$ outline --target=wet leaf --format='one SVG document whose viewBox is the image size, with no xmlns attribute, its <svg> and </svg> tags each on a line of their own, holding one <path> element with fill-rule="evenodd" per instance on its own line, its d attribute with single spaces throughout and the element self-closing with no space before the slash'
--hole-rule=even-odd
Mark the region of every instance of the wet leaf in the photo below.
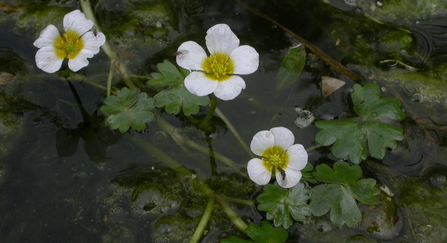
<svg viewBox="0 0 447 243">
<path fill-rule="evenodd" d="M 178 114 L 182 110 L 186 116 L 197 113 L 199 110 L 200 106 L 208 105 L 210 101 L 208 96 L 204 96 L 200 97 L 193 94 L 188 91 L 185 87 L 183 83 L 178 84 L 173 86 L 160 92 L 154 96 L 155 102 L 155 106 L 160 107 L 164 107 L 166 112 L 172 114 Z"/>
<path fill-rule="evenodd" d="M 310 215 L 310 209 L 306 202 L 310 197 L 310 190 L 304 188 L 304 184 L 299 182 L 296 186 L 290 189 L 286 189 L 279 186 L 270 184 L 263 187 L 264 192 L 258 196 L 257 200 L 259 201 L 258 209 L 267 212 L 266 216 L 268 220 L 274 220 L 274 224 L 277 228 L 282 225 L 286 230 L 293 224 L 293 220 L 298 221 L 305 221 L 305 217 Z"/>
<path fill-rule="evenodd" d="M 184 80 L 184 77 L 177 67 L 169 61 L 165 59 L 163 63 L 158 63 L 157 66 L 159 72 L 157 72 L 151 73 L 152 78 L 147 82 L 147 84 L 155 87 L 161 87 L 170 85 L 175 84 Z"/>
<path fill-rule="evenodd" d="M 316 180 L 331 184 L 319 185 L 312 189 L 312 196 L 310 206 L 313 215 L 318 216 L 322 216 L 331 210 L 330 219 L 333 224 L 339 227 L 345 224 L 351 228 L 361 221 L 361 214 L 355 199 L 363 203 L 368 204 L 376 203 L 379 199 L 375 196 L 380 193 L 380 189 L 375 187 L 376 181 L 373 179 L 361 179 L 362 173 L 360 166 L 356 165 L 351 166 L 345 162 L 336 162 L 332 168 L 325 164 L 316 166 L 316 170 L 313 174 Z"/>
<path fill-rule="evenodd" d="M 384 117 L 395 120 L 401 120 L 405 118 L 405 115 L 401 109 L 401 103 L 397 99 L 389 97 L 381 98 L 381 92 L 378 86 L 373 83 L 369 83 L 362 87 L 358 84 L 354 85 L 354 90 L 351 95 L 354 105 L 354 111 L 360 116 L 357 117 L 326 121 L 318 121 L 314 124 L 322 130 L 316 136 L 315 140 L 322 145 L 327 146 L 333 144 L 332 151 L 333 155 L 338 158 L 344 158 L 348 156 L 353 163 L 358 164 L 366 158 L 369 152 L 371 156 L 378 159 L 382 159 L 385 155 L 387 147 L 393 149 L 397 147 L 396 140 L 402 140 L 404 137 L 402 128 L 378 120 Z"/>
<path fill-rule="evenodd" d="M 360 165 L 354 165 L 350 166 L 347 162 L 337 162 L 333 164 L 333 169 L 327 165 L 323 164 L 316 166 L 316 172 L 312 173 L 315 179 L 319 181 L 327 183 L 340 184 L 349 187 L 350 191 L 352 191 L 353 197 L 361 202 L 366 204 L 370 204 L 374 203 L 378 201 L 378 198 L 374 196 L 380 193 L 380 189 L 375 187 L 376 181 L 373 179 L 363 179 L 359 180 L 362 176 L 362 171 Z"/>
<path fill-rule="evenodd" d="M 145 130 L 147 122 L 151 122 L 154 118 L 152 110 L 154 107 L 154 101 L 152 98 L 148 97 L 146 93 L 138 93 L 138 89 L 130 89 L 126 88 L 117 91 L 115 95 L 110 96 L 105 99 L 105 105 L 101 107 L 101 111 L 107 115 L 107 121 L 111 129 L 118 129 L 122 133 L 126 132 L 131 127 L 136 130 Z"/>
<path fill-rule="evenodd" d="M 245 240 L 235 237 L 230 237 L 221 241 L 223 243 L 248 243 L 252 242 L 263 243 L 281 243 L 286 242 L 288 237 L 288 233 L 285 229 L 281 228 L 275 228 L 270 225 L 267 221 L 263 221 L 261 227 L 254 223 L 250 223 L 245 231 L 245 232 L 253 241 L 249 241 Z"/>
<path fill-rule="evenodd" d="M 325 214 L 330 210 L 330 219 L 333 224 L 338 227 L 342 226 L 344 224 L 351 228 L 361 221 L 361 214 L 359 209 L 354 199 L 347 188 L 341 185 L 335 184 L 329 184 L 325 185 L 318 185 L 312 189 L 312 197 L 310 205 L 311 210 L 313 215 L 317 216 L 321 216 Z"/>
<path fill-rule="evenodd" d="M 278 73 L 276 77 L 276 91 L 280 91 L 288 88 L 294 84 L 301 74 L 303 70 L 306 59 L 306 54 L 304 45 L 299 44 L 299 45 L 291 47 L 288 52 L 284 58 L 282 62 Z"/>
</svg>

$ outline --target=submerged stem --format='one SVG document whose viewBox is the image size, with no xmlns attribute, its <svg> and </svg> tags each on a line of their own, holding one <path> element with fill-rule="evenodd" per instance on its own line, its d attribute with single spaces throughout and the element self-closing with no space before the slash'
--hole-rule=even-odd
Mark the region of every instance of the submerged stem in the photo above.
<svg viewBox="0 0 447 243">
<path fill-rule="evenodd" d="M 217 108 L 216 109 L 216 114 L 224 121 L 228 128 L 233 134 L 242 146 L 246 151 L 251 158 L 253 155 L 247 144 L 245 142 L 235 128 L 222 112 Z"/>
<path fill-rule="evenodd" d="M 129 88 L 129 89 L 136 88 L 137 88 L 131 79 L 128 71 L 126 67 L 124 66 L 115 53 L 111 48 L 107 40 L 107 38 L 105 42 L 101 47 L 103 51 L 109 58 L 114 66 L 118 69 L 122 76 L 125 83 Z M 82 11 L 89 20 L 93 21 L 94 24 L 99 32 L 101 32 L 100 26 L 99 26 L 95 16 L 92 9 L 90 2 L 90 0 L 80 0 L 79 3 L 81 7 Z"/>
<path fill-rule="evenodd" d="M 211 120 L 217 107 L 217 97 L 213 95 L 212 95 L 210 107 L 206 116 L 203 120 L 198 123 L 198 128 L 206 134 L 207 136 L 215 132 L 215 127 L 211 122 Z"/>
<path fill-rule="evenodd" d="M 199 242 L 199 241 L 203 235 L 205 228 L 208 223 L 211 216 L 212 212 L 214 208 L 215 201 L 214 197 L 210 196 L 204 212 L 200 221 L 196 228 L 192 237 L 189 242 L 192 243 L 194 243 Z"/>
</svg>

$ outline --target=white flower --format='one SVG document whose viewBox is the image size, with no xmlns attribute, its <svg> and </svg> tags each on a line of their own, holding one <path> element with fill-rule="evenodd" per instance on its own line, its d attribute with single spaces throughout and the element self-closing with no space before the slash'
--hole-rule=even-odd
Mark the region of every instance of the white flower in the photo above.
<svg viewBox="0 0 447 243">
<path fill-rule="evenodd" d="M 302 176 L 301 170 L 306 166 L 308 159 L 308 154 L 301 144 L 294 144 L 294 135 L 289 129 L 282 127 L 275 127 L 268 131 L 266 130 L 256 133 L 251 142 L 250 147 L 253 153 L 261 157 L 261 159 L 257 158 L 253 158 L 248 162 L 247 169 L 250 179 L 259 185 L 264 185 L 268 184 L 273 173 L 275 174 L 277 182 L 281 187 L 288 188 L 295 186 L 300 180 Z"/>
<path fill-rule="evenodd" d="M 200 96 L 204 96 L 213 93 L 219 98 L 223 100 L 231 100 L 238 96 L 246 86 L 244 80 L 236 74 L 251 74 L 257 70 L 259 63 L 259 55 L 253 47 L 246 45 L 239 46 L 239 40 L 231 30 L 229 26 L 225 24 L 217 24 L 209 29 L 205 38 L 207 47 L 211 55 L 207 56 L 205 50 L 194 41 L 188 41 L 181 44 L 178 49 L 177 64 L 183 68 L 193 70 L 185 79 L 185 87 L 193 94 Z"/>
<path fill-rule="evenodd" d="M 78 10 L 74 10 L 64 16 L 63 25 L 65 32 L 61 36 L 58 30 L 54 25 L 49 25 L 41 32 L 39 38 L 33 43 L 37 48 L 41 48 L 37 52 L 35 57 L 37 67 L 48 73 L 53 73 L 59 70 L 65 58 L 69 59 L 68 64 L 69 68 L 75 72 L 88 65 L 88 60 L 86 59 L 92 57 L 99 52 L 100 46 L 105 43 L 105 37 L 103 33 L 90 31 L 93 26 L 93 22 L 87 19 L 83 13 Z"/>
</svg>

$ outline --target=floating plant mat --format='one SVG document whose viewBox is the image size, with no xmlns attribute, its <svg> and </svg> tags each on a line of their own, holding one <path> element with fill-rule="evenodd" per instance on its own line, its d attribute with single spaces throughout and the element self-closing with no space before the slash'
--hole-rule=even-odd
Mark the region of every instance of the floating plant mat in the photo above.
<svg viewBox="0 0 447 243">
<path fill-rule="evenodd" d="M 274 2 L 248 1 L 159 0 L 155 1 L 127 0 L 34 1 L 19 0 L 0 3 L 0 208 L 0 242 L 348 242 L 444 242 L 447 237 L 446 152 L 446 104 L 445 69 L 447 4 L 442 1 L 347 1 L 291 0 Z"/>
</svg>

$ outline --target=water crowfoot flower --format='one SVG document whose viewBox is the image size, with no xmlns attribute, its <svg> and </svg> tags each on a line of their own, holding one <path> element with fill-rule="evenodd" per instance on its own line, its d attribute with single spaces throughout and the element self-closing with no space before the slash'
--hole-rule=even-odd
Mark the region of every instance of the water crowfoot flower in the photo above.
<svg viewBox="0 0 447 243">
<path fill-rule="evenodd" d="M 259 55 L 253 47 L 245 45 L 239 46 L 239 40 L 231 30 L 229 26 L 225 24 L 217 24 L 209 29 L 205 38 L 207 47 L 210 53 L 209 57 L 203 48 L 194 41 L 188 41 L 181 44 L 178 49 L 177 53 L 183 53 L 177 56 L 176 61 L 179 66 L 193 71 L 185 78 L 185 87 L 193 94 L 200 96 L 204 96 L 213 93 L 220 99 L 225 100 L 231 100 L 238 96 L 246 86 L 244 80 L 237 74 L 251 74 L 257 70 L 259 63 Z"/>
<path fill-rule="evenodd" d="M 71 70 L 75 72 L 88 65 L 88 60 L 86 59 L 92 57 L 99 52 L 99 47 L 105 43 L 105 37 L 103 33 L 90 31 L 93 26 L 93 22 L 87 19 L 83 13 L 77 9 L 64 16 L 63 25 L 65 32 L 61 35 L 58 30 L 54 25 L 47 26 L 41 33 L 38 39 L 33 43 L 37 48 L 41 48 L 37 52 L 35 57 L 37 67 L 48 73 L 53 73 L 59 70 L 65 57 L 69 60 L 68 65 Z"/>
<path fill-rule="evenodd" d="M 268 130 L 261 131 L 255 134 L 250 145 L 250 148 L 254 154 L 262 157 L 260 158 L 253 158 L 248 162 L 247 169 L 250 179 L 259 185 L 265 185 L 269 183 L 272 173 L 275 174 L 277 182 L 281 187 L 290 188 L 296 185 L 300 180 L 302 176 L 301 170 L 306 166 L 308 159 L 308 154 L 301 144 L 294 144 L 294 135 L 289 129 L 282 127 L 276 127 Z"/>
</svg>

